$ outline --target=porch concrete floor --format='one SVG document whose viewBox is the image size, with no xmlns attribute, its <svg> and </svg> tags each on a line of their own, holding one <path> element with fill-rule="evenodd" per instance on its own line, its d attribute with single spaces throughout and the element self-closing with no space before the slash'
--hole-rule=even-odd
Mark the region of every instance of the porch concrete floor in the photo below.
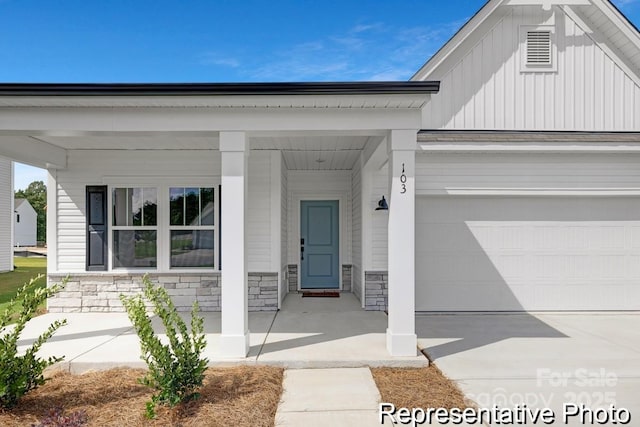
<svg viewBox="0 0 640 427">
<path fill-rule="evenodd" d="M 425 366 L 429 364 L 425 356 L 407 357 L 391 357 L 386 350 L 386 340 L 387 316 L 381 312 L 368 312 L 363 310 L 355 296 L 345 292 L 338 298 L 302 298 L 301 294 L 288 294 L 279 312 L 249 312 L 250 352 L 245 359 L 224 359 L 219 356 L 220 313 L 203 313 L 208 344 L 204 354 L 214 366 L 248 363 L 266 364 L 294 368 L 317 368 L 383 366 Z M 33 319 L 24 330 L 19 346 L 28 346 L 53 320 L 66 318 L 69 324 L 61 328 L 42 348 L 39 354 L 43 356 L 64 355 L 66 360 L 60 364 L 61 368 L 76 373 L 119 366 L 144 367 L 144 362 L 140 358 L 139 342 L 126 313 L 50 313 Z M 162 330 L 160 322 L 154 318 L 154 324 Z"/>
</svg>

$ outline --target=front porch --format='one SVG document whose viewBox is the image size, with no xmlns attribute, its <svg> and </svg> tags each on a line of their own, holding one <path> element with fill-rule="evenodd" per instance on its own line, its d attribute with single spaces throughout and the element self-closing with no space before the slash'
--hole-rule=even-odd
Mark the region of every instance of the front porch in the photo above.
<svg viewBox="0 0 640 427">
<path fill-rule="evenodd" d="M 339 298 L 302 298 L 301 294 L 289 293 L 285 299 L 281 310 L 276 312 L 249 312 L 250 346 L 247 358 L 228 359 L 220 350 L 221 312 L 203 313 L 208 345 L 204 353 L 212 366 L 243 363 L 252 364 L 264 364 L 295 368 L 355 367 L 370 366 L 427 366 L 429 361 L 421 354 L 414 357 L 392 357 L 385 349 L 387 316 L 381 311 L 363 311 L 357 298 L 349 293 L 342 293 Z M 28 325 L 18 345 L 27 346 L 52 320 L 64 318 L 68 319 L 68 325 L 60 329 L 52 339 L 44 345 L 40 354 L 44 357 L 51 355 L 65 355 L 65 360 L 58 367 L 75 373 L 106 369 L 118 366 L 145 367 L 140 355 L 138 338 L 125 313 L 50 313 L 33 319 Z M 159 332 L 163 328 L 158 322 Z"/>
<path fill-rule="evenodd" d="M 385 347 L 390 355 L 415 357 L 417 350 L 415 328 L 415 156 L 422 108 L 438 87 L 437 82 L 199 85 L 25 85 L 3 87 L 5 120 L 0 123 L 0 155 L 48 169 L 48 269 L 50 283 L 70 275 L 69 287 L 49 304 L 51 312 L 122 312 L 118 295 L 140 292 L 140 277 L 148 272 L 155 282 L 167 288 L 180 309 L 186 309 L 197 299 L 204 311 L 220 311 L 220 349 L 228 359 L 241 359 L 254 352 L 248 313 L 258 310 L 278 310 L 289 292 L 303 289 L 312 269 L 325 262 L 321 260 L 311 267 L 302 246 L 311 242 L 302 233 L 302 207 L 323 202 L 334 206 L 331 216 L 335 229 L 332 252 L 325 255 L 333 269 L 331 288 L 353 292 L 362 308 L 388 312 Z M 373 214 L 381 196 L 389 200 L 390 211 Z M 324 235 L 321 227 L 314 234 Z"/>
</svg>

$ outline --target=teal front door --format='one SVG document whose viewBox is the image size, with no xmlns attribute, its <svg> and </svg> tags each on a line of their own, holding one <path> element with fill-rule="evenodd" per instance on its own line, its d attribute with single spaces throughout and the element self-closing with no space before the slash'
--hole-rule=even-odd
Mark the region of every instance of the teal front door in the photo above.
<svg viewBox="0 0 640 427">
<path fill-rule="evenodd" d="M 339 289 L 339 227 L 338 200 L 334 201 L 301 201 L 301 221 L 300 244 L 301 268 L 301 289 Z"/>
</svg>

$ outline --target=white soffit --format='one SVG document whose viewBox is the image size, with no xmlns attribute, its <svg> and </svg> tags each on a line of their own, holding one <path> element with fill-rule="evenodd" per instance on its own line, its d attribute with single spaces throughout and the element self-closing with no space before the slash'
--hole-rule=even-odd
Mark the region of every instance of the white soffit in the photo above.
<svg viewBox="0 0 640 427">
<path fill-rule="evenodd" d="M 177 133 L 169 135 L 156 135 L 152 136 L 146 135 L 141 136 L 123 135 L 94 135 L 72 136 L 36 136 L 32 138 L 66 149 L 142 149 L 153 150 L 214 149 L 218 149 L 219 140 L 217 135 L 205 136 L 184 136 Z"/>
<path fill-rule="evenodd" d="M 606 1 L 597 0 L 599 7 L 593 4 L 588 6 L 582 6 L 567 8 L 568 13 L 575 12 L 588 28 L 583 28 L 584 31 L 593 38 L 601 47 L 604 42 L 614 49 L 614 53 L 619 52 L 620 60 L 626 61 L 636 74 L 636 78 L 640 78 L 640 35 L 636 29 L 616 10 Z"/>
<path fill-rule="evenodd" d="M 251 150 L 281 150 L 286 167 L 290 170 L 351 170 L 369 140 L 369 136 L 343 135 L 316 135 L 312 136 L 266 137 L 251 138 Z"/>
<path fill-rule="evenodd" d="M 39 96 L 0 96 L 0 107 L 108 107 L 131 108 L 141 107 L 160 108 L 309 108 L 313 109 L 338 108 L 364 109 L 371 108 L 394 109 L 418 109 L 422 107 L 430 95 L 416 94 L 382 94 L 380 95 L 336 95 L 330 96 L 324 95 L 246 96 Z"/>
<path fill-rule="evenodd" d="M 30 136 L 33 139 L 48 143 L 64 149 L 153 149 L 170 150 L 193 149 L 197 150 L 218 149 L 219 141 L 217 134 L 205 135 L 186 135 L 179 133 L 148 135 L 132 135 L 127 133 L 108 135 L 98 135 L 54 136 L 44 135 Z M 298 135 L 296 136 L 266 136 L 250 137 L 251 150 L 320 151 L 329 151 L 362 150 L 370 137 L 361 135 Z"/>
</svg>

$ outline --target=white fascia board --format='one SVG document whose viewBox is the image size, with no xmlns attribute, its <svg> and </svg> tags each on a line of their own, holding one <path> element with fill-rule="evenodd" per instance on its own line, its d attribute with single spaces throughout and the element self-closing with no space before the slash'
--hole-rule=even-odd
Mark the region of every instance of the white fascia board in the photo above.
<svg viewBox="0 0 640 427">
<path fill-rule="evenodd" d="M 629 64 L 624 60 L 625 56 L 614 46 L 610 46 L 604 41 L 606 40 L 605 36 L 591 27 L 577 10 L 566 5 L 563 10 L 569 18 L 573 20 L 585 33 L 614 63 L 620 67 L 629 78 L 633 80 L 636 85 L 640 86 L 640 76 L 634 66 Z M 621 28 L 618 24 L 617 28 Z"/>
<path fill-rule="evenodd" d="M 593 4 L 599 8 L 623 33 L 639 50 L 640 48 L 640 34 L 626 18 L 608 1 L 598 0 L 591 0 Z"/>
<path fill-rule="evenodd" d="M 542 6 L 546 10 L 550 10 L 551 6 L 562 6 L 566 5 L 579 6 L 589 6 L 592 2 L 589 0 L 505 0 L 504 5 L 511 6 Z"/>
<path fill-rule="evenodd" d="M 370 131 L 389 129 L 418 129 L 422 125 L 421 109 L 379 108 L 326 108 L 320 109 L 306 108 L 147 108 L 22 108 L 20 109 L 6 109 L 0 122 L 0 133 L 30 133 L 34 134 L 92 132 L 205 132 L 238 131 L 256 132 L 267 131 Z"/>
<path fill-rule="evenodd" d="M 427 80 L 431 75 L 452 53 L 458 49 L 465 40 L 490 16 L 501 6 L 504 0 L 490 0 L 438 51 L 409 79 L 412 80 Z"/>
<path fill-rule="evenodd" d="M 64 108 L 237 108 L 250 108 L 274 109 L 299 108 L 320 109 L 331 108 L 352 109 L 367 108 L 421 108 L 428 99 L 430 93 L 390 93 L 386 94 L 318 95 L 294 95 L 270 96 L 266 95 L 244 96 L 143 96 L 94 96 L 88 95 L 68 96 L 64 95 L 54 96 L 6 96 L 0 95 L 0 108 L 45 108 L 49 107 Z"/>
<path fill-rule="evenodd" d="M 66 150 L 33 137 L 17 136 L 0 136 L 0 155 L 11 159 L 18 162 L 23 163 L 42 168 L 58 168 L 62 169 L 66 168 L 67 160 Z"/>
</svg>

